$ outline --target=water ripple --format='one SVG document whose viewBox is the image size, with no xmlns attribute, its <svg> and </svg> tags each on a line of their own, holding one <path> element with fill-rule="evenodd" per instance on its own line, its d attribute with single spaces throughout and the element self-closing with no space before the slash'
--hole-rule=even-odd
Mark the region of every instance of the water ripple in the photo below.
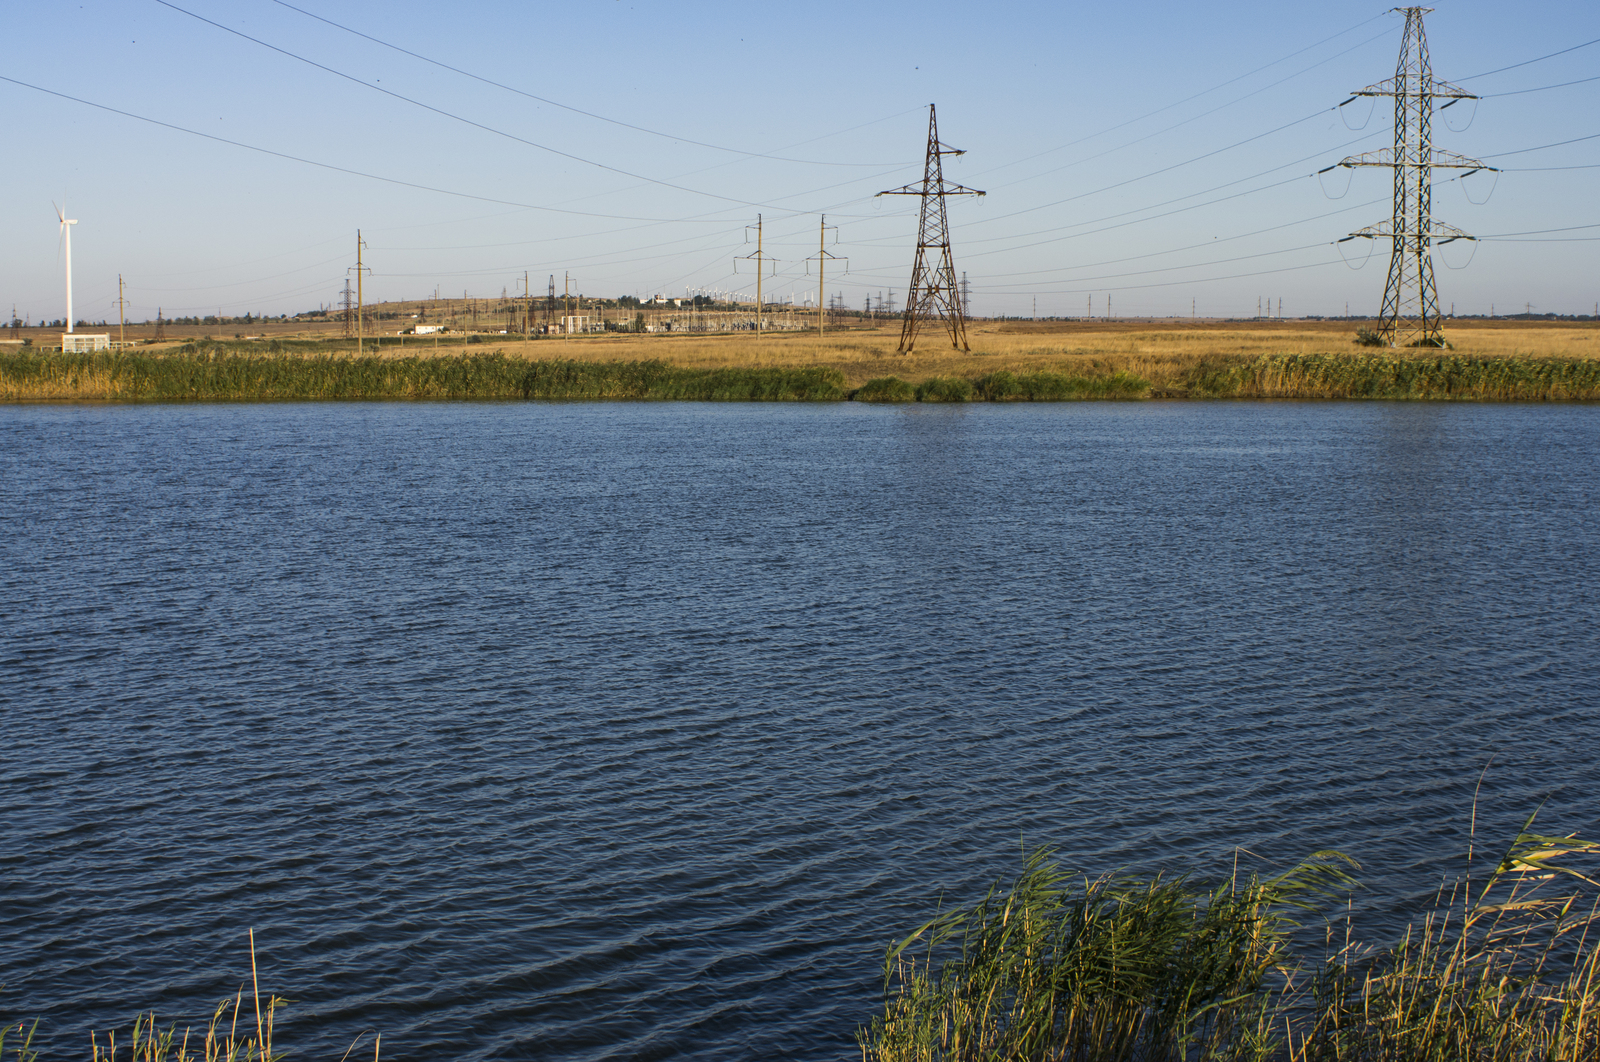
<svg viewBox="0 0 1600 1062">
<path fill-rule="evenodd" d="M 949 898 L 970 898 L 1035 843 L 1053 843 L 1072 866 L 1222 868 L 1241 844 L 1271 863 L 1335 845 L 1365 862 L 1362 919 L 1375 935 L 1394 929 L 1460 861 L 1473 785 L 1490 754 L 1484 818 L 1502 834 L 1544 798 L 1549 825 L 1598 835 L 1597 422 L 1579 407 L 1240 404 L 888 409 L 514 404 L 0 409 L 0 705 L 6 725 L 0 788 L 0 1002 L 6 1015 L 42 1015 L 41 1040 L 57 1054 L 142 1007 L 197 1022 L 245 976 L 244 930 L 255 927 L 265 983 L 292 999 L 279 1039 L 303 1057 L 335 1057 L 363 1030 L 380 1030 L 389 1056 L 473 1059 L 841 1059 L 875 1003 L 881 948 Z"/>
</svg>

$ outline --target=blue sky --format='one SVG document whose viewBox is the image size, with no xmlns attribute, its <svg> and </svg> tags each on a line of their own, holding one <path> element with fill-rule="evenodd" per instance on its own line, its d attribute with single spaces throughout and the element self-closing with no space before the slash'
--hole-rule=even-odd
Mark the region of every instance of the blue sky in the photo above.
<svg viewBox="0 0 1600 1062">
<path fill-rule="evenodd" d="M 689 288 L 753 291 L 744 228 L 764 216 L 767 253 L 779 260 L 767 291 L 815 298 L 819 215 L 827 213 L 831 251 L 850 260 L 826 284 L 853 306 L 891 292 L 903 299 L 914 249 L 916 200 L 872 195 L 920 178 L 928 102 L 937 104 L 942 139 L 969 152 L 947 161 L 947 177 L 989 195 L 949 202 L 954 251 L 981 313 L 1080 314 L 1111 299 L 1117 315 L 1249 315 L 1268 297 L 1290 315 L 1376 312 L 1387 248 L 1332 241 L 1389 214 L 1387 173 L 1315 170 L 1389 142 L 1390 114 L 1365 100 L 1335 109 L 1354 90 L 1392 75 L 1404 19 L 1375 4 L 956 4 L 668 5 L 626 0 L 548 4 L 370 2 L 357 0 L 131 0 L 8 5 L 5 78 L 0 85 L 10 149 L 0 179 L 0 300 L 37 321 L 64 313 L 56 200 L 81 222 L 72 233 L 77 316 L 114 319 L 117 274 L 127 279 L 131 316 L 294 312 L 337 301 L 360 227 L 368 243 L 368 299 L 499 294 L 570 273 L 586 294 L 682 294 Z M 1486 96 L 1438 117 L 1435 144 L 1507 169 L 1436 186 L 1434 216 L 1489 239 L 1436 252 L 1441 303 L 1462 311 L 1590 313 L 1600 296 L 1600 226 L 1600 172 L 1600 165 L 1600 79 L 1599 58 L 1600 18 L 1594 0 L 1509 5 L 1443 0 L 1426 21 L 1435 74 Z"/>
</svg>

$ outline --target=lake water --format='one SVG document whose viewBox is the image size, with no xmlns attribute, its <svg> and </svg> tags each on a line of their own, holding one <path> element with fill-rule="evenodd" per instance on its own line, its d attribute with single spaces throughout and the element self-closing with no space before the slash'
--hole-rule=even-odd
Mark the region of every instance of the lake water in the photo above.
<svg viewBox="0 0 1600 1062">
<path fill-rule="evenodd" d="M 0 408 L 0 1017 L 38 1016 L 50 1058 L 86 1053 L 88 1035 L 154 1006 L 161 1021 L 200 1022 L 250 974 L 245 932 L 254 926 L 263 985 L 293 999 L 277 1038 L 295 1057 L 334 1060 L 361 1030 L 380 1030 L 388 1059 L 844 1059 L 878 999 L 882 949 L 949 900 L 968 900 L 1046 842 L 1071 866 L 1226 870 L 1242 845 L 1267 869 L 1326 846 L 1362 860 L 1364 925 L 1381 937 L 1461 864 L 1474 786 L 1487 760 L 1479 829 L 1498 843 L 1543 799 L 1542 826 L 1600 835 L 1600 413 L 1572 406 L 1144 403 L 950 407 L 464 404 Z"/>
</svg>

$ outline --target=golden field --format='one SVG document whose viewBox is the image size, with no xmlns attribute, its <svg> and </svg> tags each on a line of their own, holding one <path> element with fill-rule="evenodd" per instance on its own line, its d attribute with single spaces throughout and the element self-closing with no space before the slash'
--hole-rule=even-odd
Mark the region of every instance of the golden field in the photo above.
<svg viewBox="0 0 1600 1062">
<path fill-rule="evenodd" d="M 1201 362 L 1216 359 L 1237 362 L 1265 355 L 1381 353 L 1354 345 L 1355 330 L 1372 322 L 1296 320 L 973 321 L 969 327 L 970 355 L 954 351 L 937 327 L 924 330 L 913 355 L 898 356 L 899 320 L 872 322 L 848 317 L 819 339 L 815 331 L 724 334 L 615 333 L 529 338 L 495 333 L 510 321 L 488 309 L 495 300 L 470 300 L 485 309 L 469 315 L 465 299 L 385 304 L 369 306 L 368 313 L 392 318 L 371 321 L 364 353 L 408 357 L 469 353 L 459 330 L 442 337 L 396 335 L 418 308 L 430 308 L 428 320 L 460 326 L 482 325 L 470 353 L 501 351 L 512 358 L 599 361 L 659 360 L 690 369 L 836 367 L 852 387 L 889 374 L 917 383 L 934 376 L 978 377 L 1001 369 L 1017 373 L 1044 371 L 1095 376 L 1125 371 L 1147 379 L 1155 390 L 1178 386 Z M 1600 359 L 1600 323 L 1478 319 L 1446 323 L 1445 333 L 1457 357 Z M 126 342 L 151 353 L 200 339 L 324 340 L 340 352 L 354 343 L 343 339 L 338 321 L 316 325 L 268 320 L 249 325 L 166 325 L 167 344 L 149 345 L 154 325 L 128 325 Z M 18 334 L 0 330 L 0 338 L 30 337 L 38 349 L 59 346 L 60 329 L 22 329 Z M 81 331 L 119 333 L 116 324 Z M 6 343 L 0 350 L 16 352 L 18 346 Z M 628 316 L 607 310 L 607 317 Z"/>
<path fill-rule="evenodd" d="M 896 375 L 915 384 L 934 376 L 976 377 L 1003 370 L 1019 374 L 1043 371 L 1094 377 L 1122 371 L 1143 377 L 1157 390 L 1179 386 L 1206 359 L 1241 361 L 1272 354 L 1335 354 L 1380 353 L 1354 344 L 1355 326 L 1347 322 L 1144 322 L 975 322 L 969 330 L 970 354 L 954 351 L 939 331 L 924 331 L 912 355 L 896 355 L 899 326 L 841 330 L 819 337 L 814 333 L 771 333 L 758 340 L 748 336 L 595 335 L 506 343 L 501 336 L 484 337 L 509 356 L 533 358 L 570 357 L 585 360 L 658 359 L 688 368 L 782 368 L 815 366 L 839 369 L 853 388 L 877 377 Z M 1495 357 L 1600 359 L 1600 325 L 1480 323 L 1446 330 L 1454 354 L 1465 357 Z M 1419 356 L 1436 356 L 1439 351 L 1424 351 Z M 407 355 L 419 353 L 408 345 Z"/>
<path fill-rule="evenodd" d="M 403 337 L 390 328 L 364 342 L 362 371 L 319 369 L 339 394 L 398 396 L 496 397 L 522 388 L 520 364 L 571 362 L 594 367 L 652 364 L 692 373 L 763 375 L 770 382 L 797 373 L 823 371 L 842 398 L 874 379 L 894 376 L 915 386 L 947 379 L 975 389 L 975 398 L 1017 397 L 1015 386 L 995 377 L 1032 379 L 1023 392 L 1060 391 L 1062 380 L 1087 381 L 1078 397 L 1090 397 L 1093 381 L 1122 380 L 1107 397 L 1455 398 L 1473 400 L 1600 400 L 1600 325 L 1591 322 L 1511 321 L 1451 322 L 1445 331 L 1453 349 L 1402 351 L 1356 346 L 1356 321 L 977 321 L 970 326 L 971 353 L 953 351 L 941 331 L 927 330 L 912 355 L 897 355 L 898 321 L 876 324 L 856 320 L 818 336 L 815 331 L 724 334 L 616 333 L 528 338 L 495 332 Z M 263 369 L 230 368 L 228 382 L 195 386 L 215 396 L 290 396 L 311 383 L 286 384 L 306 358 L 341 361 L 355 354 L 355 343 L 332 331 L 311 331 L 288 322 L 270 322 L 237 339 L 203 327 L 168 328 L 168 342 L 151 344 L 153 326 L 128 328 L 129 353 L 145 363 L 139 373 L 160 375 L 166 353 L 182 359 L 265 359 Z M 59 356 L 52 367 L 21 362 L 0 373 L 0 401 L 136 399 L 115 361 L 76 361 Z M 443 362 L 465 358 L 478 364 L 460 383 L 447 383 Z M 45 354 L 59 334 L 38 331 L 29 354 Z M 816 381 L 800 382 L 798 392 L 820 399 Z M 482 358 L 499 355 L 509 363 L 486 371 Z M 0 354 L 23 355 L 24 348 L 8 344 Z M 334 397 L 314 388 L 305 397 Z"/>
</svg>

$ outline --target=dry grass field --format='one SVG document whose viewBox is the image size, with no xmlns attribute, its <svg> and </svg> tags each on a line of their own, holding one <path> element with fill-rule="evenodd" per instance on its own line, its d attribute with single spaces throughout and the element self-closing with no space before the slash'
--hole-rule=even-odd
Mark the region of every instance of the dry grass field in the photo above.
<svg viewBox="0 0 1600 1062">
<path fill-rule="evenodd" d="M 1246 321 L 1164 319 L 1115 321 L 974 321 L 969 328 L 970 355 L 954 351 L 936 328 L 924 332 L 913 355 L 896 355 L 899 321 L 873 324 L 852 320 L 818 338 L 815 331 L 716 335 L 610 333 L 532 338 L 483 332 L 471 352 L 501 351 L 514 359 L 659 360 L 688 369 L 836 367 L 854 388 L 873 378 L 895 375 L 914 383 L 936 376 L 978 377 L 1001 369 L 1017 373 L 1045 371 L 1094 376 L 1128 371 L 1147 380 L 1157 389 L 1175 386 L 1203 361 L 1242 361 L 1265 355 L 1379 353 L 1353 343 L 1358 322 L 1282 320 Z M 1458 357 L 1600 359 L 1600 322 L 1474 321 L 1447 322 L 1446 335 Z M 304 323 L 267 321 L 248 326 L 166 326 L 167 344 L 146 346 L 154 326 L 128 326 L 127 341 L 151 353 L 203 338 L 326 339 L 339 348 L 345 345 L 337 324 L 308 328 Z M 382 346 L 366 343 L 366 353 L 409 357 L 466 353 L 461 335 L 400 337 L 395 332 L 411 320 L 374 322 Z M 59 345 L 59 330 L 25 328 L 16 334 L 42 348 Z M 410 303 L 374 306 L 372 311 L 416 309 Z M 448 305 L 432 319 L 453 319 Z M 86 331 L 118 333 L 115 325 Z M 0 351 L 19 349 L 8 343 Z"/>
<path fill-rule="evenodd" d="M 1157 389 L 1176 386 L 1205 360 L 1243 361 L 1263 355 L 1376 353 L 1354 345 L 1354 326 L 1348 322 L 976 322 L 970 330 L 970 355 L 951 349 L 938 331 L 924 333 L 912 355 L 896 355 L 899 327 L 839 331 L 819 339 L 815 333 L 774 333 L 759 340 L 746 336 L 597 336 L 545 339 L 523 344 L 494 344 L 513 357 L 551 357 L 551 347 L 566 346 L 571 357 L 589 360 L 656 358 L 685 367 L 723 368 L 820 366 L 839 369 L 854 388 L 873 378 L 896 375 L 915 384 L 934 376 L 975 377 L 1002 370 L 1020 374 L 1043 371 L 1079 376 L 1101 376 L 1123 371 L 1145 378 Z M 1600 360 L 1600 325 L 1506 325 L 1485 323 L 1446 330 L 1455 354 L 1467 357 L 1579 358 Z"/>
<path fill-rule="evenodd" d="M 1478 321 L 1450 322 L 1445 332 L 1453 350 L 1395 351 L 1356 346 L 1354 321 L 977 321 L 970 328 L 971 353 L 954 351 L 938 329 L 925 331 L 914 354 L 897 355 L 898 321 L 876 324 L 855 320 L 818 337 L 815 331 L 724 334 L 611 333 L 527 338 L 495 332 L 403 337 L 393 321 L 363 345 L 366 357 L 389 360 L 502 354 L 513 362 L 658 363 L 680 370 L 790 373 L 799 370 L 835 370 L 849 392 L 877 378 L 898 377 L 914 386 L 944 378 L 971 382 L 984 394 L 984 379 L 1000 372 L 1025 377 L 1046 374 L 1083 380 L 1136 377 L 1138 393 L 1158 398 L 1205 394 L 1244 397 L 1441 397 L 1488 399 L 1594 399 L 1600 396 L 1600 325 L 1592 322 Z M 218 355 L 295 359 L 354 355 L 354 344 L 335 331 L 309 330 L 290 322 L 269 322 L 234 340 L 234 326 L 169 328 L 167 343 L 152 344 L 153 326 L 129 327 L 130 352 L 147 357 L 206 348 Z M 35 381 L 4 388 L 7 398 L 89 396 L 95 389 L 81 378 L 64 392 Z M 38 353 L 59 342 L 59 332 L 22 330 Z M 24 349 L 7 344 L 0 354 Z"/>
</svg>

